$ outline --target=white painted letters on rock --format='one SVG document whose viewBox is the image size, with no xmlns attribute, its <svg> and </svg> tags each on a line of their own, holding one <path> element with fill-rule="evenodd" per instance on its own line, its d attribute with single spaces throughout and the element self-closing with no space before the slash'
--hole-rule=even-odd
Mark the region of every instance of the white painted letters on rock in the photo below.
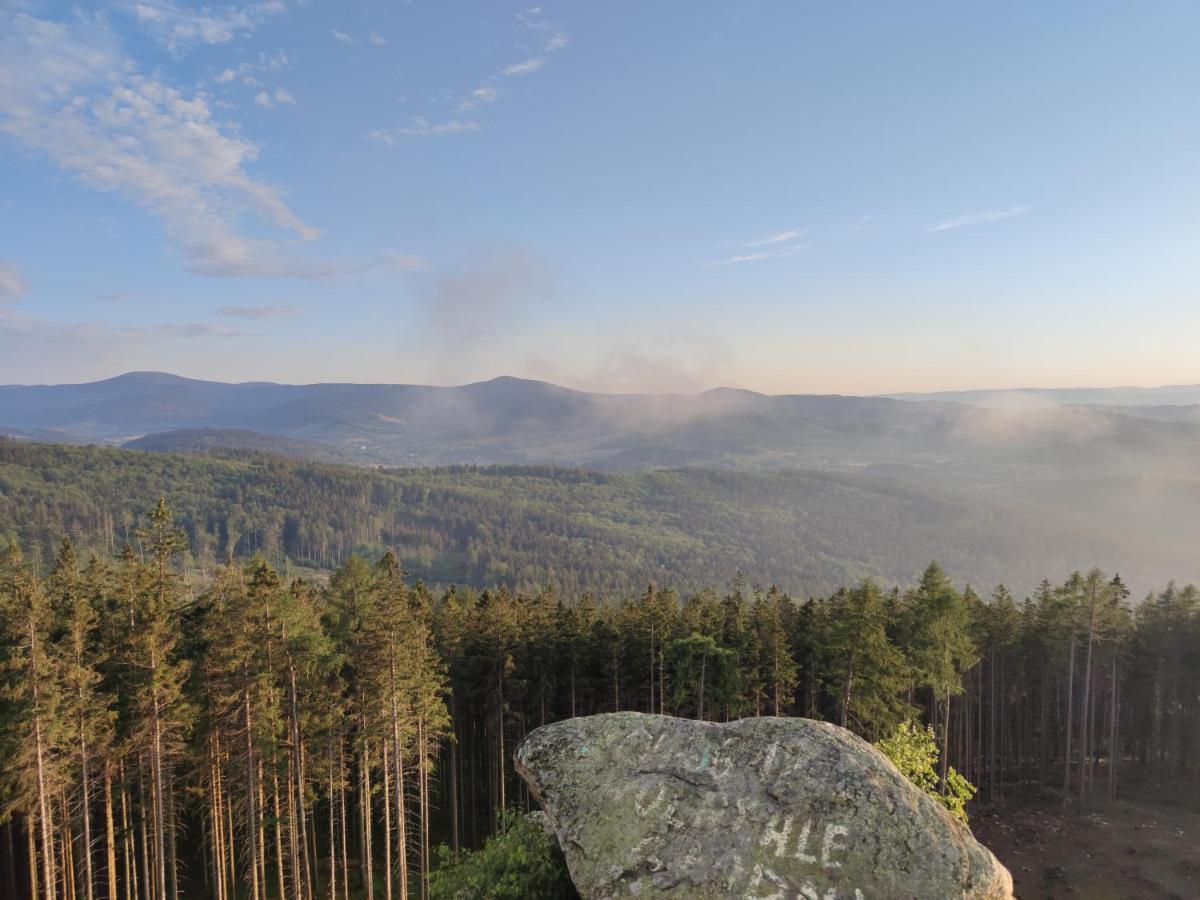
<svg viewBox="0 0 1200 900">
<path fill-rule="evenodd" d="M 765 900 L 886 900 L 956 898 L 1007 900 L 1012 897 L 1010 873 L 959 823 L 902 777 L 876 749 L 841 728 L 805 719 L 759 718 L 719 724 L 632 713 L 616 713 L 565 721 L 534 730 L 517 751 L 516 767 L 541 802 L 564 851 L 573 880 L 585 900 L 634 896 L 715 900 L 720 897 Z"/>
</svg>

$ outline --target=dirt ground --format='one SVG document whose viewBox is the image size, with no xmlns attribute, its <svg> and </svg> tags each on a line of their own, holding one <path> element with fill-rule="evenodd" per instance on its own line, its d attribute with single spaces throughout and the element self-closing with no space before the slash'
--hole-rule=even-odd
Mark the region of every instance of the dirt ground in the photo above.
<svg viewBox="0 0 1200 900">
<path fill-rule="evenodd" d="M 1155 900 L 1193 900 L 1200 897 L 1200 809 L 1196 804 L 1198 791 L 1194 784 L 1175 796 L 1189 806 L 1164 797 L 1153 801 L 1143 794 L 1080 812 L 1064 808 L 1060 798 L 1052 792 L 1011 793 L 1005 803 L 976 808 L 971 814 L 971 825 L 976 837 L 990 848 L 1013 875 L 1015 893 L 1019 900 L 1111 900 L 1149 897 Z"/>
</svg>

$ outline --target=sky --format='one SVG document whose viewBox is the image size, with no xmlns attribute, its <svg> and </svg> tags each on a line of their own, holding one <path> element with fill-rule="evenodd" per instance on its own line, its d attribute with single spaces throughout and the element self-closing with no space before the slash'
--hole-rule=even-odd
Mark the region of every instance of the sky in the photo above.
<svg viewBox="0 0 1200 900">
<path fill-rule="evenodd" d="M 1200 382 L 1200 53 L 1200 5 L 1192 1 L 1027 3 L 606 0 L 602 3 L 421 0 L 370 3 L 279 0 L 203 5 L 155 1 L 91 4 L 0 0 L 0 383 L 75 383 L 143 369 L 221 380 L 465 383 L 508 373 L 596 391 L 695 391 L 722 385 L 779 393 L 860 393 L 1038 386 L 1152 385 Z"/>
</svg>

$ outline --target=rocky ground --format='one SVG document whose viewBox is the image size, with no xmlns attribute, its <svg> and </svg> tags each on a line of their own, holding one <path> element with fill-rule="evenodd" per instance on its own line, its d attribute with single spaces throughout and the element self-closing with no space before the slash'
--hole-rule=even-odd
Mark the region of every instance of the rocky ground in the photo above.
<svg viewBox="0 0 1200 900">
<path fill-rule="evenodd" d="M 991 849 L 1013 875 L 1015 896 L 1021 900 L 1130 900 L 1141 897 L 1156 900 L 1189 900 L 1200 897 L 1200 807 L 1195 803 L 1200 794 L 1194 784 L 1175 792 L 1159 793 L 1129 791 L 1129 797 L 1085 811 L 1064 810 L 1059 796 L 1051 792 L 1011 792 L 1005 803 L 973 809 L 970 823 L 977 838 Z"/>
</svg>

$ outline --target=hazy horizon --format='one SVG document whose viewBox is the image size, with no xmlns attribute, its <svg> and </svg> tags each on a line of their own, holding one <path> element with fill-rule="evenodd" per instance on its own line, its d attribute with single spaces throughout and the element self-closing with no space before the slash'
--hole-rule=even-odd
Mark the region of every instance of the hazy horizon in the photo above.
<svg viewBox="0 0 1200 900">
<path fill-rule="evenodd" d="M 760 391 L 737 384 L 719 384 L 682 391 L 628 391 L 595 389 L 546 379 L 503 372 L 463 381 L 397 381 L 334 379 L 296 381 L 271 378 L 237 379 L 191 375 L 164 369 L 131 369 L 106 376 L 78 381 L 0 382 L 0 387 L 48 387 L 81 385 L 135 375 L 161 375 L 195 381 L 203 381 L 233 385 L 259 383 L 286 386 L 303 386 L 321 384 L 400 386 L 460 387 L 507 379 L 539 382 L 576 391 L 605 394 L 635 394 L 639 393 L 692 395 L 724 390 L 758 393 L 773 396 L 812 394 L 842 395 L 852 397 L 935 397 L 942 394 L 1034 394 L 1050 392 L 1090 392 L 1119 391 L 1150 392 L 1200 388 L 1200 384 L 1105 384 L 993 386 L 976 386 L 935 388 L 925 391 L 879 391 L 866 393 L 822 392 L 804 390 Z"/>
<path fill-rule="evenodd" d="M 483 380 L 499 372 L 604 392 L 692 392 L 723 384 L 769 393 L 871 394 L 1057 385 L 1200 383 L 1191 337 L 1200 332 L 1195 201 L 1182 186 L 1194 179 L 1200 61 L 1191 50 L 1200 8 L 1179 1 L 1150 7 L 1076 2 L 1023 10 L 875 4 L 853 9 L 772 2 L 706 7 L 693 4 L 312 6 L 280 0 L 201 8 L 157 0 L 81 11 L 38 0 L 20 0 L 0 13 L 0 383 L 83 382 L 134 370 L 165 370 L 208 379 L 452 384 Z"/>
</svg>

